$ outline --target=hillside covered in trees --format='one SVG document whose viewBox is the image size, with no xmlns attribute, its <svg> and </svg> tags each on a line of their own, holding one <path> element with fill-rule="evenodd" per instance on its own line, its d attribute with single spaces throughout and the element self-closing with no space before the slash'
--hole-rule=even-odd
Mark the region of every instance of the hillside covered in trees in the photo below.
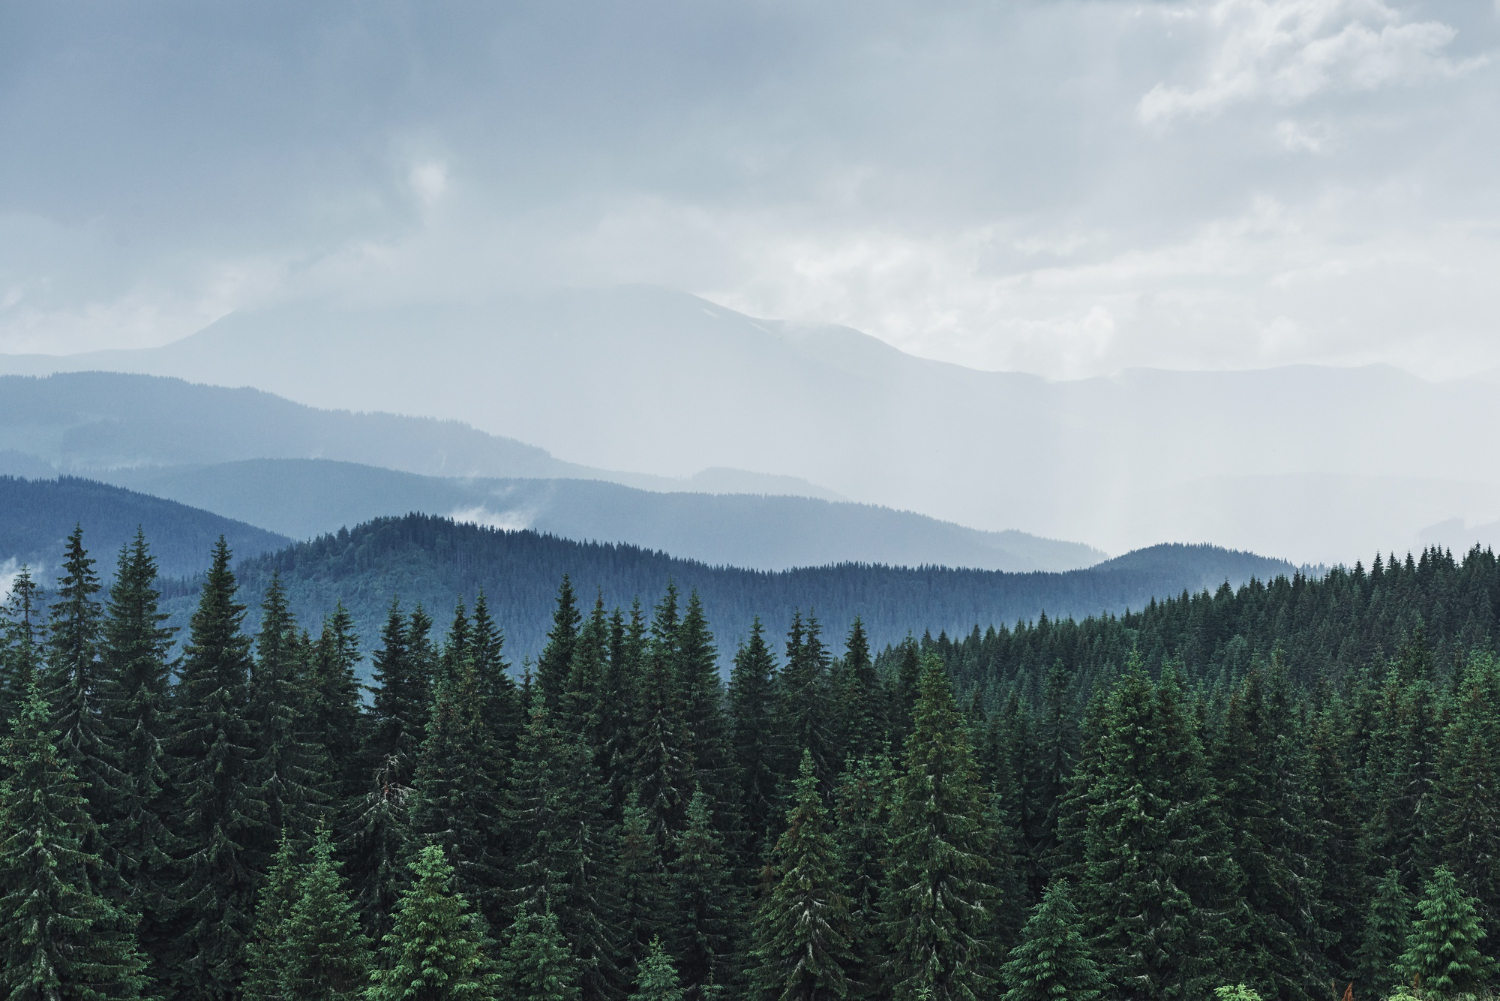
<svg viewBox="0 0 1500 1001">
<path fill-rule="evenodd" d="M 541 655 L 518 679 L 492 602 L 482 596 L 438 624 L 421 608 L 389 601 L 379 641 L 363 647 L 345 610 L 299 624 L 272 566 L 254 634 L 227 546 L 219 545 L 174 663 L 149 546 L 139 538 L 105 579 L 75 532 L 48 597 L 23 573 L 6 608 L 0 700 L 0 989 L 9 997 L 679 1001 L 722 998 L 1081 999 L 1278 998 L 1455 997 L 1484 992 L 1494 975 L 1500 904 L 1500 662 L 1494 655 L 1500 568 L 1491 552 L 1421 557 L 1153 602 L 1140 612 L 900 642 L 876 653 L 860 620 L 833 636 L 811 614 L 795 614 L 783 636 L 754 623 L 721 682 L 716 637 L 699 594 L 662 580 L 648 605 L 609 606 L 560 583 Z M 356 679 L 362 660 L 373 667 L 368 694 Z"/>
<path fill-rule="evenodd" d="M 720 641 L 731 647 L 746 639 L 757 615 L 772 632 L 785 633 L 797 611 L 815 613 L 832 633 L 842 635 L 859 615 L 873 644 L 883 646 L 926 631 L 966 633 L 974 624 L 1009 624 L 1043 615 L 1081 617 L 1144 607 L 1153 599 L 1294 571 L 1286 562 L 1205 546 L 1168 545 L 1129 554 L 1088 569 L 1058 573 L 1014 573 L 934 567 L 909 568 L 848 564 L 770 572 L 709 565 L 627 545 L 578 542 L 528 531 L 508 532 L 421 515 L 382 519 L 239 563 L 236 571 L 251 609 L 250 626 L 273 575 L 279 575 L 291 608 L 303 620 L 319 621 L 342 603 L 367 644 L 378 635 L 393 596 L 444 621 L 462 599 L 472 602 L 481 591 L 504 618 L 508 645 L 517 662 L 538 656 L 545 643 L 557 581 L 569 574 L 579 595 L 626 607 L 637 598 L 649 603 L 671 579 L 682 593 L 698 592 Z M 166 593 L 177 624 L 185 624 L 201 581 L 170 584 Z"/>
</svg>

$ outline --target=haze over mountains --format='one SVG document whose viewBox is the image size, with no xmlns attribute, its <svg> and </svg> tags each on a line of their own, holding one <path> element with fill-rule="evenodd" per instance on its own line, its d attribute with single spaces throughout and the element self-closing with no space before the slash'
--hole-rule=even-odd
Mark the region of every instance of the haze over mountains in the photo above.
<svg viewBox="0 0 1500 1001">
<path fill-rule="evenodd" d="M 1480 537 L 1474 526 L 1500 519 L 1500 480 L 1487 430 L 1500 425 L 1500 399 L 1480 380 L 1431 383 L 1390 368 L 1289 368 L 1236 372 L 1130 371 L 1116 377 L 1057 383 L 1025 374 L 981 372 L 909 356 L 849 328 L 800 326 L 750 318 L 685 294 L 641 286 L 499 299 L 481 304 L 357 309 L 305 303 L 230 315 L 194 336 L 163 348 L 60 357 L 14 356 L 0 359 L 4 371 L 33 373 L 99 368 L 160 374 L 228 385 L 252 385 L 314 406 L 393 411 L 464 421 L 588 466 L 680 478 L 716 466 L 798 478 L 854 500 L 911 510 L 972 527 L 1078 540 L 1116 552 L 1164 541 L 1205 541 L 1311 562 L 1347 561 L 1431 541 L 1462 549 Z"/>
</svg>

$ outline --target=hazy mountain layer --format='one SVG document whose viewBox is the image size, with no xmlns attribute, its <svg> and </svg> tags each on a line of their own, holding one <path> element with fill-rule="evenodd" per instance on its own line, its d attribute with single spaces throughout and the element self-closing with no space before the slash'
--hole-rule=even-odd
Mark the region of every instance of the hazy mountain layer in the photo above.
<svg viewBox="0 0 1500 1001">
<path fill-rule="evenodd" d="M 234 517 L 297 538 L 308 538 L 383 516 L 419 512 L 508 529 L 533 529 L 571 539 L 624 542 L 708 563 L 773 570 L 853 561 L 908 566 L 937 565 L 1016 571 L 1075 569 L 1097 563 L 1107 555 L 1080 544 L 1041 539 L 1016 532 L 982 532 L 906 512 L 871 506 L 783 496 L 648 492 L 601 481 L 566 479 L 460 479 L 429 477 L 331 460 L 251 460 L 209 466 L 127 469 L 98 474 L 110 481 Z"/>
<path fill-rule="evenodd" d="M 85 545 L 96 559 L 101 577 L 109 579 L 119 550 L 135 536 L 138 527 L 145 532 L 164 576 L 181 576 L 207 570 L 214 542 L 222 535 L 242 558 L 285 547 L 292 539 L 253 526 L 175 502 L 87 480 L 68 478 L 34 481 L 0 475 L 0 578 L 8 589 L 8 576 L 22 563 L 32 566 L 40 583 L 50 588 L 62 559 L 64 541 L 77 524 L 82 526 Z"/>
<path fill-rule="evenodd" d="M 712 566 L 630 546 L 575 542 L 530 532 L 506 532 L 414 514 L 400 519 L 383 519 L 240 564 L 244 601 L 258 602 L 273 570 L 281 573 L 300 621 L 315 624 L 341 601 L 351 610 L 368 645 L 374 641 L 394 595 L 409 609 L 419 602 L 442 622 L 460 598 L 471 601 L 483 589 L 506 632 L 513 659 L 536 655 L 544 642 L 558 584 L 567 573 L 585 604 L 599 594 L 608 606 L 655 602 L 670 580 L 684 593 L 699 591 L 724 656 L 747 634 L 754 616 L 761 616 L 772 635 L 784 634 L 795 609 L 816 615 L 830 636 L 841 638 L 856 615 L 862 618 L 877 645 L 899 641 L 909 630 L 956 633 L 1040 617 L 1082 617 L 1142 607 L 1153 599 L 1222 585 L 1294 572 L 1287 563 L 1206 547 L 1168 547 L 1138 568 L 1019 574 L 977 570 L 911 569 L 847 565 L 772 573 Z M 183 622 L 196 592 L 194 581 L 177 587 L 173 606 Z"/>
<path fill-rule="evenodd" d="M 349 309 L 305 303 L 233 315 L 168 348 L 57 359 L 11 357 L 0 362 L 14 372 L 107 367 L 258 386 L 316 406 L 390 410 L 463 420 L 592 466 L 680 476 L 715 465 L 801 476 L 856 500 L 921 512 L 974 527 L 1080 539 L 1116 553 L 1163 540 L 1207 541 L 1314 562 L 1351 561 L 1372 551 L 1416 547 L 1423 528 L 1459 517 L 1474 525 L 1500 519 L 1500 469 L 1483 462 L 1500 410 L 1493 386 L 1477 381 L 1432 384 L 1389 368 L 1295 368 L 1217 373 L 1134 371 L 1112 378 L 1057 383 L 1024 374 L 981 372 L 911 357 L 854 330 L 759 321 L 685 294 L 644 287 L 504 299 L 479 305 Z"/>
</svg>

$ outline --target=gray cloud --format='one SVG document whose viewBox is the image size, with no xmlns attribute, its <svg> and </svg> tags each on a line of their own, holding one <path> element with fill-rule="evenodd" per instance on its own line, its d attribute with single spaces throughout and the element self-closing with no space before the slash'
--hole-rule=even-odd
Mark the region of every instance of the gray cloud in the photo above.
<svg viewBox="0 0 1500 1001">
<path fill-rule="evenodd" d="M 1387 361 L 1433 375 L 1499 364 L 1500 207 L 1493 169 L 1500 126 L 1500 12 L 1484 4 L 1393 0 L 1183 0 L 1177 3 L 644 2 L 8 5 L 0 13 L 0 349 L 60 350 L 166 342 L 238 307 L 317 293 L 364 301 L 477 298 L 503 288 L 643 281 L 690 289 L 749 312 L 849 323 L 922 355 L 1068 377 L 1140 365 L 1235 367 L 1299 361 Z"/>
</svg>

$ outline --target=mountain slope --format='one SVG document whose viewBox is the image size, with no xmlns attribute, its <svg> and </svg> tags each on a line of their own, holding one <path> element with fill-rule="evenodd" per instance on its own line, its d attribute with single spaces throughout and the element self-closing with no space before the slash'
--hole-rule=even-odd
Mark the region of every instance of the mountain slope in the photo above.
<svg viewBox="0 0 1500 1001">
<path fill-rule="evenodd" d="M 708 563 L 758 569 L 779 569 L 847 562 L 916 566 L 930 564 L 1016 571 L 1073 569 L 1097 563 L 1106 555 L 1081 544 L 1041 539 L 1015 532 L 981 532 L 910 513 L 871 506 L 783 496 L 647 492 L 606 482 L 569 479 L 461 479 L 426 477 L 351 463 L 284 459 L 247 461 L 204 466 L 123 469 L 97 474 L 111 482 L 211 510 L 297 538 L 309 538 L 381 516 L 420 512 L 509 529 L 529 528 L 571 539 L 629 543 Z"/>
<path fill-rule="evenodd" d="M 82 526 L 84 543 L 98 563 L 97 570 L 107 580 L 119 550 L 134 538 L 138 527 L 145 532 L 163 576 L 181 576 L 201 572 L 209 567 L 212 547 L 222 534 L 238 556 L 247 557 L 282 548 L 292 542 L 289 538 L 196 508 L 96 482 L 73 478 L 30 480 L 0 475 L 0 566 L 31 565 L 43 587 L 49 587 L 63 554 L 64 540 L 77 524 Z"/>
<path fill-rule="evenodd" d="M 852 330 L 757 320 L 691 296 L 659 289 L 625 288 L 506 298 L 474 305 L 355 309 L 305 302 L 232 315 L 165 349 L 62 358 L 0 358 L 9 372 L 110 367 L 259 387 L 319 406 L 395 410 L 463 420 L 490 432 L 527 440 L 578 463 L 679 477 L 711 465 L 761 470 L 813 480 L 847 497 L 983 528 L 1078 539 L 1118 553 L 1168 539 L 1202 541 L 1328 563 L 1415 544 L 1422 527 L 1460 517 L 1475 525 L 1500 518 L 1500 470 L 1473 458 L 1487 453 L 1489 431 L 1500 424 L 1500 398 L 1482 381 L 1430 383 L 1389 368 L 1294 368 L 1233 372 L 1130 371 L 1117 377 L 1058 383 L 1018 373 L 981 372 L 913 357 Z"/>
<path fill-rule="evenodd" d="M 840 642 L 855 616 L 861 616 L 875 644 L 898 642 L 908 631 L 966 633 L 974 627 L 1033 619 L 1040 615 L 1081 617 L 1146 605 L 1150 600 L 1224 582 L 1243 583 L 1241 555 L 1203 547 L 1173 567 L 1014 574 L 979 570 L 913 569 L 847 565 L 771 573 L 711 566 L 629 546 L 573 542 L 531 532 L 507 532 L 415 515 L 374 522 L 241 563 L 237 571 L 244 586 L 243 600 L 258 603 L 273 571 L 280 574 L 301 620 L 313 625 L 342 601 L 352 613 L 369 649 L 394 596 L 408 608 L 420 603 L 441 621 L 451 614 L 455 602 L 485 592 L 505 633 L 512 660 L 536 655 L 545 641 L 559 581 L 567 573 L 586 604 L 598 593 L 608 607 L 655 601 L 670 580 L 684 593 L 700 592 L 720 647 L 721 658 L 727 658 L 759 615 L 773 634 L 786 630 L 795 609 L 818 617 L 830 642 Z M 191 607 L 195 583 L 174 584 L 174 608 L 182 619 Z"/>
</svg>

